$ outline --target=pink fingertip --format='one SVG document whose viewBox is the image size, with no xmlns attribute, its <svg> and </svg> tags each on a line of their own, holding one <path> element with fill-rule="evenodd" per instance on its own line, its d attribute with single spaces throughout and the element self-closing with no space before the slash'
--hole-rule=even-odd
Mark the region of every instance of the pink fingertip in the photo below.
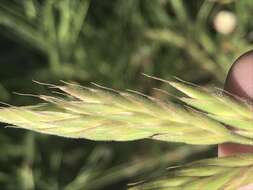
<svg viewBox="0 0 253 190">
<path fill-rule="evenodd" d="M 230 93 L 235 95 L 235 97 L 239 97 L 253 102 L 253 50 L 252 50 L 248 52 L 247 52 L 241 56 L 235 61 L 230 70 L 227 76 L 227 78 L 225 84 L 224 89 Z M 227 156 L 235 154 L 251 152 L 253 152 L 253 146 L 250 146 L 240 145 L 229 143 L 225 143 L 227 144 L 223 144 L 219 145 L 218 151 L 218 155 L 221 156 Z M 253 128 L 253 123 L 252 126 Z"/>
<path fill-rule="evenodd" d="M 249 184 L 249 185 L 239 188 L 238 190 L 253 190 L 253 184 Z"/>
</svg>

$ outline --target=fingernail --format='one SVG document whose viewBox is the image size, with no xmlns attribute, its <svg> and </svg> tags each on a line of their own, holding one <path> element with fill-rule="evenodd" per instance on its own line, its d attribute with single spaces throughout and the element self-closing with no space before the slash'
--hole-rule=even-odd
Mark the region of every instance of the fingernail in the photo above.
<svg viewBox="0 0 253 190">
<path fill-rule="evenodd" d="M 241 98 L 247 99 L 252 101 L 253 99 L 253 50 L 252 50 L 248 52 L 239 57 L 232 66 L 228 74 L 225 84 L 224 89 L 229 92 Z"/>
</svg>

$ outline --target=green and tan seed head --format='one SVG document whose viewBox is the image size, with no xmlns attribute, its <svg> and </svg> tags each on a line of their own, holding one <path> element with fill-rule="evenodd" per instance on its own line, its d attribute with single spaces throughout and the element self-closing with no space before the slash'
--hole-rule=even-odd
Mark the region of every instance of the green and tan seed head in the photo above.
<svg viewBox="0 0 253 190">
<path fill-rule="evenodd" d="M 0 121 L 20 128 L 42 133 L 70 138 L 81 138 L 99 141 L 128 141 L 148 138 L 149 139 L 190 144 L 204 145 L 217 144 L 229 142 L 251 145 L 253 144 L 253 119 L 251 106 L 245 102 L 241 101 L 235 101 L 229 97 L 224 95 L 218 95 L 207 90 L 178 81 L 174 82 L 165 81 L 187 96 L 179 99 L 186 105 L 179 105 L 172 102 L 164 102 L 157 99 L 139 95 L 137 93 L 109 91 L 102 88 L 88 88 L 73 84 L 66 83 L 62 86 L 50 86 L 59 92 L 59 96 L 48 96 L 42 95 L 37 96 L 46 102 L 45 103 L 32 106 L 15 107 L 13 106 L 0 108 Z M 165 190 L 194 190 L 198 189 L 215 190 L 236 190 L 237 187 L 248 184 L 253 181 L 253 154 L 245 154 L 245 155 L 214 159 L 196 162 L 191 164 L 168 171 L 167 177 L 146 181 L 148 182 L 129 188 L 133 190 L 145 189 L 144 190 L 158 189 Z M 234 126 L 235 130 L 229 130 L 226 125 Z"/>
<path fill-rule="evenodd" d="M 158 140 L 191 144 L 217 144 L 227 142 L 232 142 L 244 144 L 253 144 L 252 109 L 246 102 L 237 102 L 228 97 L 215 94 L 196 86 L 192 86 L 183 82 L 176 82 L 165 81 L 188 96 L 180 99 L 191 107 L 190 109 L 184 106 L 180 106 L 171 102 L 167 103 L 156 99 L 142 96 L 135 93 L 110 91 L 102 88 L 87 88 L 74 84 L 66 83 L 62 86 L 50 86 L 60 91 L 61 96 L 47 96 L 43 95 L 37 96 L 46 102 L 35 106 L 13 107 L 5 107 L 0 109 L 0 121 L 6 123 L 22 128 L 48 134 L 72 138 L 82 138 L 99 141 L 127 141 L 148 138 Z M 230 125 L 236 128 L 235 132 L 228 130 L 224 125 Z"/>
</svg>

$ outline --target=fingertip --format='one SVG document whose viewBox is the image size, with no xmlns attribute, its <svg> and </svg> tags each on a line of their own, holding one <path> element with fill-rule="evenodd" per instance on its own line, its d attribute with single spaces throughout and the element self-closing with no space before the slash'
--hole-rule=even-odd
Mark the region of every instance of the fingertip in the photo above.
<svg viewBox="0 0 253 190">
<path fill-rule="evenodd" d="M 253 50 L 247 52 L 238 58 L 233 64 L 231 68 L 228 73 L 224 88 L 226 91 L 238 97 L 251 101 L 253 101 Z M 225 143 L 227 144 L 222 144 L 218 146 L 218 155 L 221 156 L 227 156 L 235 154 L 242 153 L 253 152 L 253 146 L 248 146 L 230 143 Z M 253 128 L 253 123 L 252 126 Z"/>
<path fill-rule="evenodd" d="M 253 184 L 249 184 L 249 185 L 239 188 L 238 190 L 253 190 Z"/>
<path fill-rule="evenodd" d="M 228 156 L 236 154 L 245 153 L 253 152 L 253 146 L 245 145 L 236 144 L 230 143 L 224 143 L 226 144 L 222 144 L 218 146 L 218 156 L 221 157 Z"/>
</svg>

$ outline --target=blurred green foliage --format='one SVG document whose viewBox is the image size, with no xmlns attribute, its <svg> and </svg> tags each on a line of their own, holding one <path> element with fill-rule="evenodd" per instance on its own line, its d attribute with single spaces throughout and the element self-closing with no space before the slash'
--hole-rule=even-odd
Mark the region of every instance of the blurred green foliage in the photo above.
<svg viewBox="0 0 253 190">
<path fill-rule="evenodd" d="M 35 94 L 40 93 L 47 93 L 43 87 L 32 83 L 32 79 L 44 82 L 56 83 L 60 80 L 75 81 L 88 86 L 90 81 L 119 89 L 131 88 L 159 97 L 163 96 L 154 92 L 153 87 L 167 88 L 155 81 L 151 81 L 140 74 L 145 73 L 167 79 L 176 76 L 192 82 L 204 85 L 221 85 L 224 81 L 226 73 L 235 58 L 242 53 L 252 48 L 253 34 L 253 24 L 250 17 L 253 10 L 253 1 L 249 0 L 238 1 L 234 0 L 114 0 L 108 1 L 94 0 L 1 0 L 0 7 L 0 100 L 6 102 L 17 105 L 37 102 L 39 100 L 11 94 L 15 91 Z M 1 189 L 11 190 L 16 189 L 30 190 L 35 189 L 47 190 L 106 189 L 125 189 L 127 183 L 136 180 L 141 174 L 152 175 L 162 172 L 165 167 L 169 165 L 198 157 L 214 155 L 213 148 L 204 147 L 200 148 L 147 141 L 124 143 L 97 143 L 83 140 L 77 141 L 35 134 L 19 130 L 0 127 L 0 185 Z M 213 25 L 216 15 L 225 10 L 235 16 L 236 26 L 230 33 L 223 34 Z M 220 19 L 220 26 L 226 25 L 229 21 Z"/>
</svg>

